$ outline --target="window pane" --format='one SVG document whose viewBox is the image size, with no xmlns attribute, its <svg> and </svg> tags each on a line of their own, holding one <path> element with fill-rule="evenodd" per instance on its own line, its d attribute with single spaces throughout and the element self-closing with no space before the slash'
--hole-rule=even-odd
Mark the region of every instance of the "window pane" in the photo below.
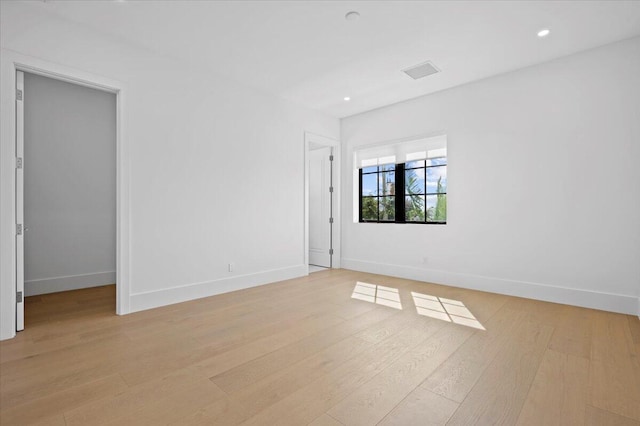
<svg viewBox="0 0 640 426">
<path fill-rule="evenodd" d="M 425 193 L 425 182 L 424 178 L 425 174 L 424 175 L 425 171 L 425 168 L 415 169 L 405 170 L 405 191 L 406 195 L 423 194 Z"/>
<path fill-rule="evenodd" d="M 380 175 L 379 184 L 380 182 L 379 191 L 379 195 L 395 195 L 395 172 L 387 172 L 378 174 Z"/>
<path fill-rule="evenodd" d="M 378 195 L 378 173 L 363 175 L 362 178 L 362 194 L 360 194 L 364 196 L 373 195 Z"/>
<path fill-rule="evenodd" d="M 389 196 L 387 197 L 380 197 L 380 202 L 379 209 L 380 213 L 379 218 L 380 221 L 395 221 L 395 197 Z"/>
<path fill-rule="evenodd" d="M 447 215 L 446 194 L 439 194 L 437 195 L 429 195 L 426 197 L 427 207 L 427 222 L 446 222 Z"/>
<path fill-rule="evenodd" d="M 366 167 L 362 168 L 363 175 L 365 173 L 370 173 L 377 172 L 377 166 L 372 166 L 370 167 Z"/>
<path fill-rule="evenodd" d="M 435 167 L 427 168 L 427 193 L 443 193 L 447 191 L 447 166 L 441 166 Z"/>
<path fill-rule="evenodd" d="M 395 164 L 386 164 L 380 166 L 380 171 L 395 171 Z"/>
<path fill-rule="evenodd" d="M 413 195 L 411 196 L 405 196 L 405 221 L 418 221 L 425 222 L 425 195 Z"/>
<path fill-rule="evenodd" d="M 378 221 L 378 197 L 362 197 L 362 219 L 366 221 Z"/>
<path fill-rule="evenodd" d="M 425 160 L 419 160 L 417 161 L 412 161 L 405 163 L 405 169 L 414 168 L 425 167 Z"/>
<path fill-rule="evenodd" d="M 437 158 L 433 158 L 427 159 L 427 166 L 433 166 L 442 165 L 446 165 L 447 163 L 447 157 L 439 157 Z"/>
</svg>

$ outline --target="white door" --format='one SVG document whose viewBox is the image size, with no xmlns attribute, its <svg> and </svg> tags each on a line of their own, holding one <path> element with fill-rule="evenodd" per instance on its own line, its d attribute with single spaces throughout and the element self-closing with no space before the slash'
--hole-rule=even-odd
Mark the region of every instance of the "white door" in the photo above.
<svg viewBox="0 0 640 426">
<path fill-rule="evenodd" d="M 325 267 L 331 267 L 332 243 L 332 170 L 332 147 L 324 147 L 309 152 L 309 235 L 309 264 Z"/>
<path fill-rule="evenodd" d="M 24 329 L 24 233 L 26 229 L 23 222 L 24 216 L 24 175 L 23 170 L 24 164 L 23 160 L 24 150 L 24 109 L 23 105 L 24 93 L 24 75 L 22 71 L 17 71 L 16 78 L 16 166 L 15 170 L 16 194 L 16 242 L 16 331 L 20 331 Z"/>
</svg>

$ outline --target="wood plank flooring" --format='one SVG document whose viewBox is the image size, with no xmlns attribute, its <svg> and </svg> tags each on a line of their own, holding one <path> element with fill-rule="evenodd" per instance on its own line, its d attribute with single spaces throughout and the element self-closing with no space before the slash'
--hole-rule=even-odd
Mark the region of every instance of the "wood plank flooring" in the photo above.
<svg viewBox="0 0 640 426">
<path fill-rule="evenodd" d="M 26 299 L 26 329 L 14 339 L 0 343 L 0 423 L 4 425 L 163 425 L 489 425 L 640 425 L 640 320 L 635 317 L 345 270 L 326 270 L 305 277 L 119 317 L 115 315 L 115 287 L 109 286 L 31 297 Z"/>
</svg>

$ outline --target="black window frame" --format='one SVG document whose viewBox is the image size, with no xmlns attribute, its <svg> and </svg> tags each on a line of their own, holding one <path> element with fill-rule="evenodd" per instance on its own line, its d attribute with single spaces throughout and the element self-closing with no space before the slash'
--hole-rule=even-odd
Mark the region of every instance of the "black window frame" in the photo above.
<svg viewBox="0 0 640 426">
<path fill-rule="evenodd" d="M 358 194 L 359 198 L 359 223 L 389 223 L 412 224 L 442 225 L 446 225 L 448 221 L 428 221 L 427 208 L 427 197 L 435 195 L 447 195 L 448 185 L 444 192 L 429 192 L 427 188 L 427 169 L 432 168 L 443 167 L 448 168 L 448 161 L 443 164 L 428 165 L 428 161 L 434 159 L 424 159 L 424 166 L 406 168 L 406 164 L 414 162 L 400 163 L 394 164 L 395 180 L 395 188 L 393 196 L 395 197 L 395 215 L 394 220 L 380 220 L 380 210 L 379 206 L 380 198 L 386 196 L 381 194 L 371 195 L 363 195 L 363 176 L 390 172 L 385 168 L 390 165 L 371 166 L 376 168 L 376 172 L 363 172 L 364 168 L 359 168 L 359 190 Z M 406 221 L 405 200 L 407 196 L 405 189 L 405 170 L 415 170 L 419 169 L 424 169 L 424 179 L 425 185 L 424 190 L 424 194 L 415 194 L 425 196 L 424 206 L 425 212 L 425 217 L 424 221 Z M 378 220 L 363 220 L 363 198 L 376 198 L 378 201 Z M 446 156 L 438 158 L 448 158 Z"/>
</svg>

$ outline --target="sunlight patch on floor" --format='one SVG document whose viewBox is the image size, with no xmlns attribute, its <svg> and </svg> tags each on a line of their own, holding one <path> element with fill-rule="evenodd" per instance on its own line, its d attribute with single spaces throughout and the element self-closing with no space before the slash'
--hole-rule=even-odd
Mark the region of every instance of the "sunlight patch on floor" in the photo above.
<svg viewBox="0 0 640 426">
<path fill-rule="evenodd" d="M 432 318 L 478 329 L 485 330 L 484 326 L 480 323 L 466 306 L 461 301 L 414 292 L 410 292 L 418 314 Z M 350 298 L 402 310 L 402 306 L 399 289 L 395 288 L 357 281 Z"/>
<path fill-rule="evenodd" d="M 399 291 L 397 288 L 388 287 L 361 282 L 357 282 L 351 297 L 354 299 L 362 300 L 368 302 L 390 307 L 396 309 L 402 310 L 402 305 L 400 300 Z"/>
<path fill-rule="evenodd" d="M 415 292 L 411 292 L 416 309 L 418 314 L 441 320 L 471 327 L 483 330 L 486 330 L 482 325 L 461 301 L 453 300 Z"/>
</svg>

